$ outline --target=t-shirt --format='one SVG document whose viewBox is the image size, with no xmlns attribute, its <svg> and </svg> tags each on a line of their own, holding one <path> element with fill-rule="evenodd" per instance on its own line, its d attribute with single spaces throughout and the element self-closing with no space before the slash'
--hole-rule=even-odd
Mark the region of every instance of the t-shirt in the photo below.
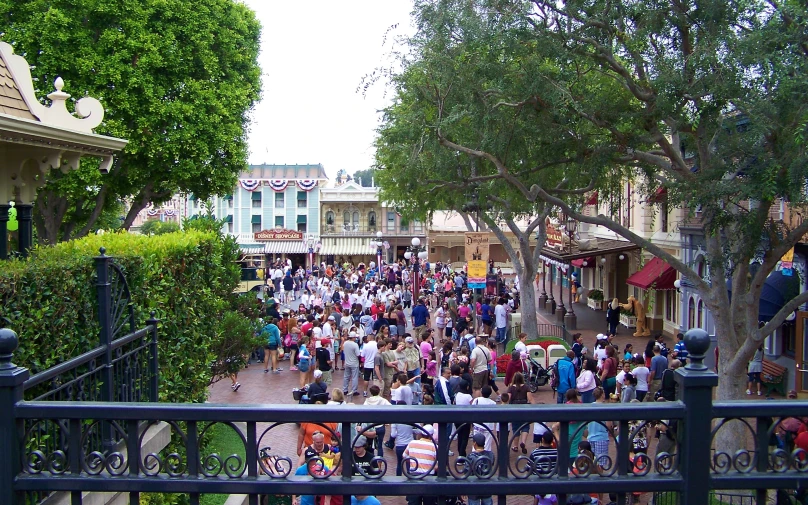
<svg viewBox="0 0 808 505">
<path fill-rule="evenodd" d="M 361 355 L 364 359 L 364 368 L 373 368 L 375 365 L 375 359 L 378 352 L 377 343 L 372 340 L 362 346 Z"/>
<path fill-rule="evenodd" d="M 650 374 L 650 370 L 644 366 L 638 366 L 632 370 L 632 374 L 637 380 L 636 391 L 648 391 L 648 383 L 647 381 Z"/>
<path fill-rule="evenodd" d="M 384 375 L 385 371 L 384 373 L 385 368 L 384 363 L 383 353 L 380 353 L 378 351 L 374 359 L 374 368 L 378 369 L 380 373 Z M 375 377 L 378 379 L 383 379 L 383 375 L 382 377 Z"/>
<path fill-rule="evenodd" d="M 317 369 L 323 371 L 330 371 L 332 366 L 328 363 L 331 359 L 331 351 L 324 347 L 318 347 L 315 352 L 315 357 L 317 364 Z"/>
<path fill-rule="evenodd" d="M 413 394 L 412 389 L 408 386 L 402 386 L 397 387 L 398 393 L 398 401 L 403 403 L 407 405 L 413 405 Z"/>
<path fill-rule="evenodd" d="M 653 380 L 661 380 L 662 375 L 667 368 L 667 359 L 660 355 L 655 355 L 651 361 L 651 366 L 650 371 L 654 372 Z"/>
<path fill-rule="evenodd" d="M 370 451 L 366 450 L 364 455 L 360 457 L 355 454 L 354 452 L 353 457 L 354 465 L 358 472 L 360 467 L 364 472 L 366 474 L 371 475 L 375 475 L 379 473 L 378 465 L 371 462 L 375 455 Z"/>
<path fill-rule="evenodd" d="M 424 359 L 429 359 L 430 355 L 430 353 L 433 349 L 431 344 L 427 341 L 423 341 L 420 345 L 421 357 Z"/>
<path fill-rule="evenodd" d="M 315 495 L 300 495 L 300 505 L 315 505 Z M 308 464 L 302 464 L 295 472 L 295 476 L 305 476 L 309 475 L 308 470 Z M 328 470 L 324 469 L 327 474 Z"/>
<path fill-rule="evenodd" d="M 394 367 L 387 366 L 388 363 L 395 363 L 397 360 L 395 351 L 389 350 L 381 353 L 384 365 L 382 368 L 385 380 L 392 380 L 393 376 L 398 370 Z"/>
<path fill-rule="evenodd" d="M 334 442 L 330 431 L 319 424 L 311 423 L 301 423 L 301 429 L 304 433 L 303 444 L 307 447 L 313 444 L 313 439 L 312 441 L 313 433 L 318 431 L 323 433 L 324 437 L 324 443 L 331 446 Z M 338 428 L 338 423 L 321 423 L 335 432 Z"/>
<path fill-rule="evenodd" d="M 351 505 L 381 505 L 379 500 L 373 496 L 366 496 L 363 500 L 358 500 L 355 496 L 351 496 Z"/>
<path fill-rule="evenodd" d="M 359 348 L 356 342 L 352 340 L 347 340 L 343 345 L 344 358 L 346 367 L 359 367 Z"/>
<path fill-rule="evenodd" d="M 473 349 L 471 356 L 471 360 L 476 360 L 474 366 L 473 373 L 479 373 L 484 371 L 488 369 L 488 361 L 490 354 L 480 346 Z"/>
<path fill-rule="evenodd" d="M 465 319 L 468 315 L 469 314 L 471 309 L 466 305 L 461 305 L 458 309 L 458 313 L 459 317 Z"/>
<path fill-rule="evenodd" d="M 417 463 L 417 467 L 409 472 L 412 474 L 420 475 L 430 473 L 434 473 L 436 467 L 435 463 L 436 459 L 436 447 L 432 440 L 428 438 L 419 438 L 421 439 L 409 441 L 404 453 L 405 457 L 414 458 Z"/>
<path fill-rule="evenodd" d="M 413 439 L 413 426 L 406 424 L 395 424 L 397 435 L 395 441 L 395 446 L 407 446 Z"/>
<path fill-rule="evenodd" d="M 415 327 L 426 325 L 426 322 L 429 317 L 429 312 L 427 308 L 423 305 L 419 303 L 414 307 L 412 311 L 412 315 L 414 322 Z"/>
<path fill-rule="evenodd" d="M 505 306 L 502 304 L 498 304 L 494 311 L 496 322 L 496 328 L 505 328 L 507 324 L 507 317 Z"/>
<path fill-rule="evenodd" d="M 514 347 L 514 350 L 519 351 L 521 354 L 522 352 L 527 353 L 527 347 L 525 343 L 521 341 L 517 341 L 517 342 Z"/>
<path fill-rule="evenodd" d="M 555 469 L 557 462 L 558 453 L 557 448 L 540 446 L 531 451 L 530 458 L 535 464 L 534 470 L 537 475 L 551 475 Z"/>
</svg>

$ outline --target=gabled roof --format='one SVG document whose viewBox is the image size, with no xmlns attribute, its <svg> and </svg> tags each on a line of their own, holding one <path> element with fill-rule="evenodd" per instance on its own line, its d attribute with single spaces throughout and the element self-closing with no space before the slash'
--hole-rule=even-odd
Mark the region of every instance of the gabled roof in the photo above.
<svg viewBox="0 0 808 505">
<path fill-rule="evenodd" d="M 31 120 L 36 120 L 22 96 L 8 65 L 1 51 L 0 54 L 0 113 Z"/>
<path fill-rule="evenodd" d="M 322 164 L 280 165 L 266 164 L 248 166 L 247 171 L 241 174 L 239 178 L 265 180 L 277 179 L 290 180 L 329 180 Z"/>
</svg>

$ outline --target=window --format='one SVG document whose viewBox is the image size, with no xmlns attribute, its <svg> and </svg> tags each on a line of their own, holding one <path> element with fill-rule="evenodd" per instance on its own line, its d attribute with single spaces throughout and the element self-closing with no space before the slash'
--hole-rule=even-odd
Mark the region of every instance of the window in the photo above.
<svg viewBox="0 0 808 505">
<path fill-rule="evenodd" d="M 671 290 L 667 290 L 669 291 L 665 291 L 665 319 L 671 322 L 676 323 L 677 319 L 678 292 Z"/>
<path fill-rule="evenodd" d="M 390 232 L 395 232 L 395 225 L 396 217 L 395 212 L 387 212 L 387 231 Z"/>
<path fill-rule="evenodd" d="M 692 297 L 690 297 L 688 305 L 688 329 L 695 328 L 696 319 L 695 318 L 695 303 Z"/>
<path fill-rule="evenodd" d="M 660 203 L 661 227 L 661 231 L 667 233 L 668 231 L 668 212 L 669 214 L 668 199 L 665 195 Z"/>
<path fill-rule="evenodd" d="M 233 232 L 233 224 L 232 222 L 228 222 L 227 225 L 227 232 L 232 234 Z"/>
<path fill-rule="evenodd" d="M 326 224 L 330 226 L 334 224 L 335 216 L 334 212 L 329 210 L 326 214 Z"/>
<path fill-rule="evenodd" d="M 783 354 L 794 358 L 796 354 L 796 328 L 793 322 L 786 321 L 778 330 L 782 338 L 782 344 Z"/>
<path fill-rule="evenodd" d="M 304 215 L 298 215 L 297 218 L 297 231 L 300 232 L 306 233 L 307 231 L 307 217 Z"/>
<path fill-rule="evenodd" d="M 699 328 L 703 328 L 704 322 L 703 306 L 704 307 L 703 301 L 700 300 L 698 303 L 697 316 L 697 323 Z"/>
<path fill-rule="evenodd" d="M 402 218 L 400 221 L 400 230 L 403 232 L 408 232 L 409 230 L 409 223 L 406 219 Z"/>
<path fill-rule="evenodd" d="M 413 220 L 412 225 L 413 231 L 416 232 L 421 232 L 422 230 L 422 224 L 421 222 L 417 220 Z"/>
<path fill-rule="evenodd" d="M 281 192 L 276 192 L 275 195 L 275 208 L 283 209 L 285 206 L 285 193 Z"/>
<path fill-rule="evenodd" d="M 284 217 L 282 216 L 275 216 L 275 227 L 278 228 L 284 228 Z"/>
<path fill-rule="evenodd" d="M 261 231 L 262 230 L 261 225 L 262 227 L 261 216 L 259 215 L 253 215 L 251 218 L 252 230 L 253 234 Z"/>
<path fill-rule="evenodd" d="M 697 273 L 700 278 L 705 279 L 706 275 L 705 262 L 703 257 L 700 257 L 698 261 L 697 260 L 696 271 Z"/>
<path fill-rule="evenodd" d="M 306 208 L 307 206 L 307 192 L 303 191 L 298 191 L 297 198 L 297 207 L 300 208 Z"/>
<path fill-rule="evenodd" d="M 262 206 L 262 196 L 260 191 L 256 192 L 252 192 L 251 196 L 252 204 L 252 208 L 261 208 Z"/>
<path fill-rule="evenodd" d="M 368 213 L 368 226 L 374 228 L 375 230 L 376 222 L 376 214 L 373 210 Z"/>
<path fill-rule="evenodd" d="M 345 211 L 343 214 L 343 223 L 345 228 L 347 229 L 351 222 L 351 218 L 350 213 L 349 211 Z"/>
<path fill-rule="evenodd" d="M 232 209 L 233 207 L 233 199 L 232 195 L 225 196 L 225 198 L 227 202 L 227 208 Z"/>
<path fill-rule="evenodd" d="M 354 230 L 358 231 L 360 218 L 360 215 L 358 211 L 354 211 L 352 215 L 352 218 Z"/>
</svg>

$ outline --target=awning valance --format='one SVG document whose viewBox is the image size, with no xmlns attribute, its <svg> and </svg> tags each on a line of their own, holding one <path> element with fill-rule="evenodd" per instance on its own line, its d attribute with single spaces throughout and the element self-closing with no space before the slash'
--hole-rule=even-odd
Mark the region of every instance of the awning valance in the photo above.
<svg viewBox="0 0 808 505">
<path fill-rule="evenodd" d="M 585 203 L 585 205 L 597 205 L 598 203 L 598 198 L 599 194 L 597 190 L 588 197 Z"/>
<path fill-rule="evenodd" d="M 264 253 L 275 254 L 299 254 L 306 253 L 307 249 L 305 243 L 301 240 L 296 241 L 275 241 L 264 243 Z"/>
<path fill-rule="evenodd" d="M 589 247 L 585 250 L 580 250 L 580 244 L 574 241 L 571 248 L 565 247 L 561 249 L 553 247 L 544 246 L 541 251 L 542 259 L 546 263 L 551 263 L 551 260 L 559 262 L 561 264 L 568 264 L 573 260 L 626 252 L 640 248 L 634 244 L 624 240 L 610 239 L 598 239 L 595 241 L 589 241 Z"/>
<path fill-rule="evenodd" d="M 224 218 L 224 222 L 227 223 L 232 223 L 233 221 L 233 217 L 232 215 L 228 215 Z"/>
<path fill-rule="evenodd" d="M 758 321 L 767 322 L 773 318 L 787 302 L 799 294 L 801 289 L 800 282 L 800 278 L 798 275 L 784 276 L 781 271 L 774 271 L 769 275 L 764 283 L 760 296 Z M 732 281 L 725 282 L 731 298 Z"/>
<path fill-rule="evenodd" d="M 653 195 L 649 198 L 648 203 L 659 203 L 663 201 L 667 196 L 667 188 L 660 186 L 655 191 Z"/>
<path fill-rule="evenodd" d="M 640 288 L 645 290 L 649 289 L 662 290 L 671 290 L 675 289 L 674 282 L 677 276 L 676 270 L 664 261 L 658 258 L 654 257 L 640 270 L 628 277 L 626 283 Z"/>
<path fill-rule="evenodd" d="M 352 255 L 376 255 L 376 248 L 371 249 L 367 241 L 361 238 L 329 238 L 323 240 L 323 245 L 320 251 L 320 255 L 340 255 L 345 256 Z"/>
<path fill-rule="evenodd" d="M 261 224 L 261 216 L 259 215 L 253 215 L 251 218 L 251 223 L 254 224 Z"/>
<path fill-rule="evenodd" d="M 574 267 L 581 268 L 594 268 L 596 265 L 596 259 L 593 257 L 585 257 L 587 258 L 576 259 L 571 261 L 571 263 Z"/>
<path fill-rule="evenodd" d="M 307 216 L 303 215 L 298 215 L 297 217 L 297 221 L 295 221 L 299 224 L 306 224 L 307 222 Z"/>
<path fill-rule="evenodd" d="M 262 199 L 261 196 L 261 192 L 259 191 L 255 192 L 252 192 L 251 195 L 251 199 L 254 200 L 259 201 Z"/>
</svg>

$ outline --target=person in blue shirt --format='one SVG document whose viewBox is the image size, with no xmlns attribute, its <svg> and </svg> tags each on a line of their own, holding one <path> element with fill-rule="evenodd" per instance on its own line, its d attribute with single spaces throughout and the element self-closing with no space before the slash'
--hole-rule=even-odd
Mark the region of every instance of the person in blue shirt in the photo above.
<svg viewBox="0 0 808 505">
<path fill-rule="evenodd" d="M 351 505 L 381 505 L 379 500 L 373 496 L 351 496 Z"/>
<path fill-rule="evenodd" d="M 673 354 L 673 358 L 678 359 L 684 366 L 687 362 L 687 358 L 689 354 L 687 350 L 683 339 L 684 335 L 680 332 L 681 333 L 677 333 L 677 342 L 674 347 Z"/>
<path fill-rule="evenodd" d="M 412 311 L 412 315 L 413 333 L 416 340 L 420 342 L 422 334 L 424 333 L 429 326 L 430 320 L 429 310 L 425 306 L 424 298 L 420 298 Z"/>
<path fill-rule="evenodd" d="M 269 373 L 271 364 L 271 370 L 278 375 L 282 369 L 277 367 L 278 363 L 278 350 L 281 346 L 282 342 L 279 328 L 275 323 L 276 319 L 272 317 L 269 317 L 269 323 L 262 328 L 261 334 L 266 340 L 264 361 L 265 365 L 264 373 Z"/>
<path fill-rule="evenodd" d="M 576 372 L 574 363 L 575 353 L 571 350 L 569 350 L 566 357 L 559 359 L 556 364 L 559 381 L 557 389 L 557 403 L 560 404 L 564 403 L 567 390 L 576 387 Z"/>
<path fill-rule="evenodd" d="M 295 472 L 296 476 L 316 475 L 321 476 L 328 474 L 329 470 L 318 457 L 316 454 L 309 457 L 304 464 L 297 468 Z M 315 505 L 315 495 L 301 495 L 297 496 L 293 496 L 292 501 L 293 505 Z"/>
</svg>

